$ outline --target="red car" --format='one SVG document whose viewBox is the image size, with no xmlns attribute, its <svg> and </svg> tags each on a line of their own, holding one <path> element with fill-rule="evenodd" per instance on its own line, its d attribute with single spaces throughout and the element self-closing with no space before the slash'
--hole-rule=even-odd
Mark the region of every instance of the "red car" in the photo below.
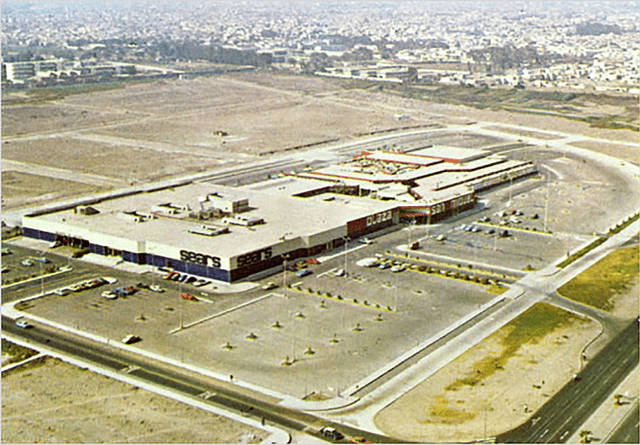
<svg viewBox="0 0 640 445">
<path fill-rule="evenodd" d="M 360 444 L 367 444 L 372 443 L 367 441 L 362 437 L 358 436 L 357 436 L 349 439 L 349 443 Z"/>
<path fill-rule="evenodd" d="M 313 258 L 309 258 L 305 260 L 307 264 L 312 264 L 316 265 L 321 263 L 317 260 L 318 259 Z"/>
<path fill-rule="evenodd" d="M 184 293 L 180 294 L 180 296 L 181 299 L 190 300 L 195 300 L 195 296 L 191 295 L 187 293 Z"/>
</svg>

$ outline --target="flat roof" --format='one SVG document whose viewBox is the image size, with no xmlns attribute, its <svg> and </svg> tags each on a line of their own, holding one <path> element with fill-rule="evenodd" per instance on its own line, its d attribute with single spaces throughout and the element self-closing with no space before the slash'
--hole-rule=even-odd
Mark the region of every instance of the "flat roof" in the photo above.
<svg viewBox="0 0 640 445">
<path fill-rule="evenodd" d="M 150 213 L 153 206 L 164 203 L 180 206 L 188 206 L 193 211 L 200 210 L 198 197 L 217 192 L 223 195 L 233 195 L 234 188 L 207 184 L 193 184 L 185 186 L 104 201 L 90 205 L 101 213 L 93 215 L 77 214 L 71 209 L 34 217 L 42 220 L 56 222 L 82 229 L 88 232 L 143 242 L 143 241 L 179 247 L 196 251 L 215 251 L 219 256 L 230 257 L 268 247 L 281 242 L 285 233 L 287 241 L 300 237 L 300 247 L 309 247 L 303 243 L 302 238 L 345 226 L 345 236 L 347 222 L 365 217 L 379 212 L 398 208 L 398 202 L 373 200 L 354 196 L 338 195 L 338 199 L 327 201 L 320 195 L 309 198 L 292 197 L 286 194 L 276 194 L 244 188 L 242 195 L 247 197 L 253 210 L 240 214 L 247 217 L 256 216 L 265 219 L 265 224 L 248 227 L 229 225 L 230 233 L 209 237 L 192 234 L 188 230 L 197 230 L 203 226 L 226 227 L 219 219 L 210 220 L 182 219 L 177 216 L 162 216 L 139 223 L 134 222 L 131 218 L 122 218 L 122 212 Z"/>
<path fill-rule="evenodd" d="M 409 154 L 416 156 L 420 156 L 439 159 L 443 159 L 455 160 L 459 162 L 466 162 L 487 156 L 490 154 L 487 150 L 463 148 L 447 146 L 433 146 L 413 151 Z"/>
</svg>

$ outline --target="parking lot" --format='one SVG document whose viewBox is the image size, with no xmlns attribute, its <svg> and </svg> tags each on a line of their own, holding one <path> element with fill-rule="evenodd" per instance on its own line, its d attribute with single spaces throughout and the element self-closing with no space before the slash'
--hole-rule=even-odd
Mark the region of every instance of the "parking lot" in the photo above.
<svg viewBox="0 0 640 445">
<path fill-rule="evenodd" d="M 10 246 L 3 244 L 2 251 L 2 286 L 8 285 L 26 280 L 35 278 L 58 271 L 60 267 L 67 266 L 69 262 L 56 256 L 48 255 L 46 251 L 42 251 L 38 252 L 22 248 L 18 246 Z"/>
<path fill-rule="evenodd" d="M 358 250 L 347 257 L 347 276 L 336 276 L 334 271 L 345 266 L 342 254 L 320 265 L 309 265 L 314 273 L 302 279 L 295 277 L 295 272 L 287 272 L 287 283 L 299 283 L 299 290 L 289 289 L 283 292 L 282 273 L 266 279 L 279 287 L 271 290 L 257 289 L 239 294 L 204 294 L 192 285 L 165 281 L 156 273 L 128 277 L 105 269 L 104 274 L 79 281 L 72 279 L 60 287 L 64 288 L 111 275 L 119 278 L 117 283 L 107 283 L 58 295 L 54 293 L 23 306 L 24 311 L 68 326 L 120 342 L 130 334 L 142 339 L 133 345 L 240 380 L 301 398 L 314 392 L 330 398 L 361 380 L 428 337 L 432 336 L 494 297 L 482 286 L 419 273 L 408 270 L 401 272 L 356 266 L 356 262 L 376 250 L 376 244 Z M 103 294 L 130 287 L 137 288 L 132 294 L 106 298 Z M 150 285 L 160 285 L 165 292 L 153 292 Z M 181 298 L 181 293 L 195 296 L 192 300 Z"/>
<path fill-rule="evenodd" d="M 320 258 L 319 264 L 304 264 L 311 273 L 303 277 L 295 275 L 298 268 L 263 279 L 255 289 L 225 294 L 225 287 L 212 283 L 197 288 L 197 282 L 163 280 L 166 270 L 139 275 L 103 268 L 93 276 L 59 282 L 58 288 L 101 277 L 114 277 L 119 281 L 60 295 L 52 294 L 31 303 L 24 311 L 119 342 L 129 335 L 141 338 L 134 346 L 294 397 L 330 398 L 353 386 L 414 347 L 481 307 L 527 272 L 540 269 L 573 250 L 632 211 L 637 190 L 631 190 L 622 179 L 598 165 L 539 149 L 526 154 L 539 157 L 541 175 L 480 194 L 478 206 L 437 225 L 408 226 L 373 239 L 371 244 L 359 244 L 357 240 Z M 2 280 L 38 266 L 22 266 L 22 261 L 37 254 L 10 245 L 11 253 L 3 256 L 3 266 L 9 269 Z M 365 258 L 378 261 L 374 267 L 359 266 Z M 52 259 L 52 265 L 63 265 L 66 259 Z M 605 206 L 608 202 L 621 203 L 612 209 Z M 164 292 L 154 291 L 151 286 L 163 287 Z M 133 286 L 136 291 L 122 291 Z"/>
</svg>

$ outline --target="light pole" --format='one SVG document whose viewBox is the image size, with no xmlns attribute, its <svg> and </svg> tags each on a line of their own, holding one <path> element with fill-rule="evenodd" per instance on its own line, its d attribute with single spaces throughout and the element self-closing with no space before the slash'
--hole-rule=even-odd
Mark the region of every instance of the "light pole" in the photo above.
<svg viewBox="0 0 640 445">
<path fill-rule="evenodd" d="M 347 275 L 347 255 L 348 243 L 350 239 L 347 235 L 345 238 L 344 236 L 345 243 L 345 247 L 344 264 L 345 278 Z"/>
<path fill-rule="evenodd" d="M 289 256 L 288 254 L 284 254 L 283 257 L 283 297 L 286 297 L 286 280 L 287 262 Z"/>
</svg>

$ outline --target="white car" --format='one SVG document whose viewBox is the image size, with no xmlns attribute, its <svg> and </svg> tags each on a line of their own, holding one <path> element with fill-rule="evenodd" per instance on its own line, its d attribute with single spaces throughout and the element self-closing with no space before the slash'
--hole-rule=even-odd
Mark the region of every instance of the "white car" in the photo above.
<svg viewBox="0 0 640 445">
<path fill-rule="evenodd" d="M 398 273 L 403 271 L 405 270 L 404 266 L 399 265 L 391 268 L 390 271 L 394 273 Z"/>
<path fill-rule="evenodd" d="M 61 296 L 66 296 L 70 291 L 70 290 L 65 288 L 61 288 L 54 291 L 55 294 Z"/>
<path fill-rule="evenodd" d="M 33 261 L 29 259 L 26 259 L 21 261 L 21 264 L 25 266 L 32 266 L 34 265 Z"/>
<path fill-rule="evenodd" d="M 154 292 L 161 293 L 165 291 L 162 287 L 159 286 L 154 284 L 149 286 L 149 289 Z"/>
<path fill-rule="evenodd" d="M 346 273 L 344 269 L 339 269 L 334 272 L 335 277 L 336 276 L 342 276 L 346 275 Z"/>
<path fill-rule="evenodd" d="M 123 344 L 130 344 L 135 343 L 141 341 L 141 339 L 139 336 L 133 335 L 129 334 L 131 335 L 128 335 L 121 340 Z"/>
<path fill-rule="evenodd" d="M 367 238 L 361 238 L 357 240 L 359 241 L 358 242 L 362 244 L 373 244 L 373 241 Z"/>
<path fill-rule="evenodd" d="M 109 284 L 115 284 L 118 280 L 116 278 L 110 277 L 102 277 L 102 279 L 106 281 Z"/>
<path fill-rule="evenodd" d="M 29 324 L 26 320 L 21 320 L 23 319 L 15 321 L 15 325 L 18 327 L 24 329 L 30 328 L 33 325 Z"/>
<path fill-rule="evenodd" d="M 109 299 L 117 299 L 117 295 L 114 293 L 110 291 L 105 291 L 100 295 L 104 298 Z"/>
</svg>

